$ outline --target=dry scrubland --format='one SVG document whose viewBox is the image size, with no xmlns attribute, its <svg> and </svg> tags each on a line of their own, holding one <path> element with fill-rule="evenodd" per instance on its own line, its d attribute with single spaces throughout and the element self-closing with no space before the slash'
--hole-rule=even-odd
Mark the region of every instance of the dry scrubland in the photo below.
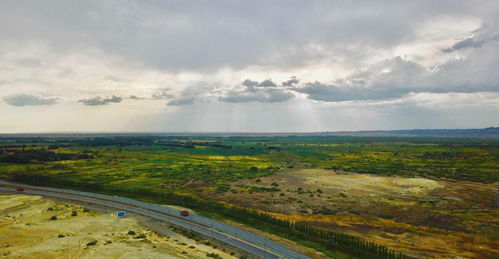
<svg viewBox="0 0 499 259">
<path fill-rule="evenodd" d="M 111 212 L 91 210 L 87 212 L 82 206 L 62 203 L 36 196 L 20 195 L 0 195 L 0 257 L 5 258 L 148 258 L 207 258 L 206 253 L 214 253 L 224 258 L 235 258 L 229 254 L 186 237 L 171 230 L 167 224 L 161 223 L 135 215 L 119 219 Z M 50 220 L 54 216 L 58 219 Z"/>
<path fill-rule="evenodd" d="M 244 180 L 233 183 L 231 187 L 234 192 L 228 192 L 217 199 L 222 199 L 245 206 L 272 212 L 278 218 L 307 222 L 326 229 L 332 229 L 366 237 L 377 243 L 396 248 L 416 257 L 433 258 L 495 258 L 499 253 L 499 210 L 492 208 L 499 185 L 457 181 L 440 181 L 422 178 L 389 177 L 364 174 L 357 174 L 320 169 L 304 169 L 302 170 L 291 170 L 252 180 Z M 280 192 L 253 192 L 254 186 L 264 188 L 279 188 Z"/>
</svg>

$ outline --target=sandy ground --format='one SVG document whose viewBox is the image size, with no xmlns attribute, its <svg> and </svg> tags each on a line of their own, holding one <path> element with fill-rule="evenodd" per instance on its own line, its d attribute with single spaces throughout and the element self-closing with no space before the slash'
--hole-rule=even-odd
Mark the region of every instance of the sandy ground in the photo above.
<svg viewBox="0 0 499 259">
<path fill-rule="evenodd" d="M 370 206 L 371 201 L 383 202 L 398 205 L 409 205 L 426 196 L 429 192 L 445 188 L 445 184 L 441 182 L 422 178 L 406 178 L 347 173 L 321 169 L 305 169 L 303 170 L 293 170 L 260 178 L 260 183 L 249 179 L 238 181 L 232 184 L 232 189 L 237 191 L 233 193 L 228 191 L 220 199 L 245 206 L 281 213 L 301 213 L 305 211 L 312 212 L 313 208 L 329 207 L 333 206 L 335 210 L 347 210 L 351 208 L 364 208 Z M 281 191 L 273 192 L 251 192 L 250 186 L 265 187 L 277 187 Z"/>
<path fill-rule="evenodd" d="M 389 177 L 366 174 L 340 173 L 332 170 L 314 169 L 305 169 L 303 170 L 297 170 L 290 173 L 294 176 L 304 180 L 306 184 L 313 186 L 317 186 L 321 188 L 347 192 L 351 195 L 359 194 L 372 196 L 402 194 L 412 194 L 425 193 L 431 190 L 444 187 L 444 185 L 436 181 L 430 179 L 418 178 Z"/>
<path fill-rule="evenodd" d="M 168 223 L 161 223 L 145 217 L 130 214 L 125 218 L 117 218 L 114 211 L 101 212 L 94 210 L 84 211 L 84 207 L 72 204 L 68 204 L 37 196 L 19 195 L 0 195 L 0 257 L 5 258 L 148 258 L 207 258 L 206 253 L 214 253 L 224 258 L 236 258 L 227 253 L 207 245 L 201 240 L 195 241 L 173 231 Z M 54 215 L 57 219 L 51 220 Z"/>
</svg>

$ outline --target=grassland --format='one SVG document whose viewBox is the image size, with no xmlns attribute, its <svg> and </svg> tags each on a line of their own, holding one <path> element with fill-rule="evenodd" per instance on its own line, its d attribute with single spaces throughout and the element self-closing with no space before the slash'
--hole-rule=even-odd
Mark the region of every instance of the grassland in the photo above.
<svg viewBox="0 0 499 259">
<path fill-rule="evenodd" d="M 164 137 L 158 136 L 96 137 L 62 137 L 0 138 L 0 177 L 12 180 L 69 187 L 97 191 L 133 195 L 152 200 L 156 198 L 146 194 L 145 190 L 155 194 L 174 193 L 214 202 L 221 201 L 240 206 L 268 212 L 279 218 L 309 223 L 319 228 L 361 236 L 378 243 L 402 250 L 413 256 L 452 256 L 492 258 L 498 251 L 498 211 L 495 206 L 499 175 L 499 141 L 495 139 L 372 137 L 325 137 L 313 136 L 291 137 Z M 450 240 L 443 246 L 431 240 Z M 211 216 L 225 217 L 211 213 Z"/>
</svg>

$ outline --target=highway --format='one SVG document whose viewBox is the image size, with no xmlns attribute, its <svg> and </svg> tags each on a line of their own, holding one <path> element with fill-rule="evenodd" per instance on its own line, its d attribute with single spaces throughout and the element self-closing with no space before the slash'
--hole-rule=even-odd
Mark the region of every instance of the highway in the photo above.
<svg viewBox="0 0 499 259">
<path fill-rule="evenodd" d="M 310 258 L 284 245 L 261 236 L 227 224 L 194 214 L 184 217 L 180 216 L 180 211 L 172 208 L 167 208 L 154 204 L 121 197 L 93 193 L 76 191 L 67 189 L 33 186 L 9 182 L 0 180 L 0 191 L 30 194 L 52 197 L 104 206 L 135 213 L 171 223 L 216 239 L 246 251 L 252 254 L 265 259 L 282 258 L 305 259 Z M 16 192 L 16 187 L 21 187 L 25 190 L 21 192 Z"/>
</svg>

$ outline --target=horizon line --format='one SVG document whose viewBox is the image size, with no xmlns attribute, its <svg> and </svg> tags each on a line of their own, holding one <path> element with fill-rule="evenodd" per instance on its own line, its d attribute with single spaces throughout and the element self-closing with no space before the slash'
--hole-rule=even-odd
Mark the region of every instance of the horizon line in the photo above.
<svg viewBox="0 0 499 259">
<path fill-rule="evenodd" d="M 378 129 L 356 130 L 342 130 L 320 131 L 41 131 L 8 133 L 0 132 L 0 135 L 20 135 L 37 134 L 41 135 L 60 134 L 297 134 L 332 133 L 350 133 L 373 132 L 382 132 L 405 131 L 430 130 L 474 130 L 495 129 L 499 129 L 499 126 L 489 126 L 491 127 L 475 128 L 417 128 L 395 129 Z"/>
</svg>

